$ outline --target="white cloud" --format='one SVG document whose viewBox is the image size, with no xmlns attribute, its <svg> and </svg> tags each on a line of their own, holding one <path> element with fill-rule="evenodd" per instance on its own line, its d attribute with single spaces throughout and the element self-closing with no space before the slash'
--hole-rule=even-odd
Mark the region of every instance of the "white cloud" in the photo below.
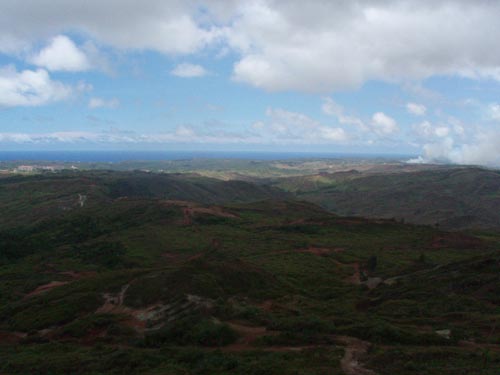
<svg viewBox="0 0 500 375">
<path fill-rule="evenodd" d="M 448 163 L 465 164 L 484 165 L 496 167 L 500 166 L 500 133 L 479 133 L 475 138 L 468 143 L 462 144 L 456 144 L 453 138 L 447 137 L 437 142 L 425 144 L 423 148 L 423 155 L 418 158 L 408 161 L 414 163 L 431 163 L 435 162 Z"/>
<path fill-rule="evenodd" d="M 426 110 L 427 110 L 425 106 L 421 104 L 413 103 L 412 104 L 411 102 L 406 104 L 407 111 L 412 114 L 418 116 L 422 116 L 426 114 Z"/>
<path fill-rule="evenodd" d="M 0 51 L 7 53 L 18 53 L 33 44 L 69 30 L 82 34 L 101 44 L 124 50 L 153 50 L 168 54 L 192 54 L 211 46 L 215 54 L 229 49 L 239 57 L 234 66 L 233 79 L 269 90 L 296 90 L 312 92 L 331 92 L 335 90 L 355 88 L 370 80 L 409 82 L 437 75 L 457 75 L 474 79 L 485 78 L 500 80 L 500 54 L 496 36 L 500 34 L 500 1 L 434 0 L 377 1 L 365 0 L 309 2 L 306 8 L 301 0 L 216 1 L 190 0 L 149 0 L 147 6 L 132 0 L 89 0 L 85 1 L 43 0 L 29 2 L 29 7 L 20 0 L 3 0 L 0 15 Z"/>
<path fill-rule="evenodd" d="M 319 135 L 320 133 L 322 139 L 329 141 L 338 142 L 346 141 L 348 139 L 348 135 L 346 134 L 345 130 L 341 128 L 321 127 L 319 130 Z"/>
<path fill-rule="evenodd" d="M 428 121 L 424 121 L 420 123 L 413 126 L 414 133 L 419 137 L 424 139 L 441 138 L 447 137 L 450 134 L 451 130 L 447 125 L 441 125 L 435 126 Z M 455 128 L 455 132 L 460 135 L 462 135 L 464 130 L 460 125 L 456 124 Z"/>
<path fill-rule="evenodd" d="M 399 81 L 418 80 L 437 75 L 459 75 L 475 79 L 482 78 L 500 79 L 500 55 L 494 35 L 500 34 L 500 25 L 497 21 L 500 11 L 500 3 L 488 1 L 473 2 L 440 0 L 429 2 L 415 0 L 374 2 L 367 0 L 309 2 L 306 10 L 301 1 L 286 1 L 241 2 L 238 15 L 230 29 L 229 44 L 241 53 L 241 59 L 235 64 L 234 79 L 268 90 L 294 90 L 320 92 L 359 87 L 368 80 Z"/>
<path fill-rule="evenodd" d="M 177 65 L 170 73 L 175 76 L 186 78 L 190 78 L 206 76 L 207 72 L 204 67 L 200 65 L 187 63 L 183 63 L 178 65 Z"/>
<path fill-rule="evenodd" d="M 108 108 L 112 109 L 116 108 L 120 105 L 120 101 L 116 98 L 112 98 L 107 100 L 102 98 L 94 97 L 93 97 L 89 99 L 88 106 L 91 109 L 104 108 Z"/>
<path fill-rule="evenodd" d="M 152 144 L 185 143 L 211 143 L 215 144 L 234 143 L 263 143 L 262 139 L 258 137 L 241 134 L 234 134 L 226 132 L 219 132 L 212 134 L 201 133 L 186 125 L 182 125 L 172 131 L 168 132 L 148 134 L 141 134 L 129 131 L 123 131 L 116 129 L 109 131 L 98 132 L 78 131 L 65 131 L 46 133 L 0 133 L 0 143 L 35 144 L 56 144 L 60 143 L 69 144 L 107 144 L 111 143 L 130 144 Z"/>
<path fill-rule="evenodd" d="M 253 129 L 259 132 L 261 136 L 273 142 L 282 143 L 286 142 L 293 143 L 339 143 L 347 141 L 350 137 L 346 131 L 340 127 L 326 126 L 304 114 L 285 110 L 280 108 L 269 108 L 265 111 L 269 121 L 262 121 L 253 124 Z"/>
<path fill-rule="evenodd" d="M 82 80 L 81 80 L 77 83 L 76 88 L 76 90 L 81 93 L 91 92 L 93 89 L 93 85 Z"/>
<path fill-rule="evenodd" d="M 0 107 L 29 106 L 37 106 L 66 99 L 72 94 L 72 88 L 58 81 L 52 80 L 47 71 L 43 69 L 18 71 L 12 65 L 0 68 Z"/>
<path fill-rule="evenodd" d="M 0 14 L 0 51 L 20 51 L 28 43 L 53 36 L 69 30 L 82 33 L 101 43 L 121 49 L 153 50 L 168 54 L 186 54 L 198 51 L 216 40 L 220 34 L 219 28 L 208 24 L 200 9 L 200 2 L 189 0 L 149 0 L 146 6 L 136 1 L 126 0 L 76 0 L 72 1 L 60 0 L 40 0 L 27 2 L 16 0 L 2 0 L 2 10 Z"/>
<path fill-rule="evenodd" d="M 493 103 L 488 106 L 488 110 L 489 116 L 492 120 L 496 121 L 500 121 L 500 104 L 494 103 Z"/>
<path fill-rule="evenodd" d="M 91 68 L 90 62 L 84 52 L 83 52 L 75 45 L 71 39 L 63 35 L 58 35 L 52 39 L 48 45 L 37 54 L 31 57 L 30 62 L 38 66 L 43 67 L 51 71 L 70 71 L 74 72 L 87 70 Z"/>
<path fill-rule="evenodd" d="M 395 120 L 382 112 L 376 112 L 372 117 L 372 128 L 375 133 L 382 136 L 385 136 L 393 134 L 399 131 L 399 128 Z"/>
<path fill-rule="evenodd" d="M 366 126 L 361 119 L 356 117 L 347 115 L 344 113 L 344 109 L 331 98 L 328 97 L 323 98 L 322 110 L 325 114 L 336 117 L 340 124 L 349 125 L 354 125 L 358 127 L 363 130 L 367 130 Z"/>
<path fill-rule="evenodd" d="M 450 132 L 450 130 L 448 127 L 444 126 L 438 126 L 437 128 L 436 126 L 435 132 L 436 136 L 443 138 L 444 137 L 448 136 Z"/>
</svg>

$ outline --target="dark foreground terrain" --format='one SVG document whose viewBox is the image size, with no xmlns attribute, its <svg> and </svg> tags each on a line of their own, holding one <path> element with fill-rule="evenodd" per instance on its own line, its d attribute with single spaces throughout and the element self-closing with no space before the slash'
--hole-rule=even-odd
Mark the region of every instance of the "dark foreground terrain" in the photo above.
<svg viewBox="0 0 500 375">
<path fill-rule="evenodd" d="M 488 228 L 449 232 L 447 226 L 406 224 L 396 215 L 383 215 L 397 219 L 370 219 L 338 216 L 304 200 L 318 186 L 293 189 L 291 177 L 269 183 L 224 181 L 193 175 L 95 171 L 2 177 L 0 185 L 0 374 L 365 374 L 498 375 L 500 366 L 500 234 Z M 353 179 L 338 180 L 321 196 L 347 190 Z M 485 180 L 479 193 L 498 200 L 499 190 Z M 296 189 L 307 195 L 297 200 Z M 425 177 L 437 182 L 435 175 Z"/>
</svg>

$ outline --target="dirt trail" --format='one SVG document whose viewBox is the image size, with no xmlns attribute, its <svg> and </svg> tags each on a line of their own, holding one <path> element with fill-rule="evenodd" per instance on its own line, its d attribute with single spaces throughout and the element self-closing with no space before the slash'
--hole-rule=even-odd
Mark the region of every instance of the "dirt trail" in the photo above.
<svg viewBox="0 0 500 375">
<path fill-rule="evenodd" d="M 105 300 L 104 304 L 96 310 L 96 313 L 124 313 L 129 311 L 129 309 L 123 305 L 125 294 L 130 285 L 131 284 L 127 284 L 122 287 L 119 293 L 115 294 L 109 293 L 104 293 L 103 296 Z"/>
<path fill-rule="evenodd" d="M 63 271 L 58 274 L 70 277 L 71 277 L 76 280 L 87 277 L 94 276 L 98 273 L 95 271 Z"/>
<path fill-rule="evenodd" d="M 183 209 L 183 225 L 191 225 L 192 223 L 192 210 L 190 207 L 186 207 L 184 208 Z"/>
<path fill-rule="evenodd" d="M 350 264 L 345 264 L 351 266 L 354 270 L 354 271 L 353 275 L 352 275 L 346 279 L 347 282 L 354 285 L 359 285 L 362 283 L 361 279 L 361 275 L 359 263 L 357 262 Z"/>
<path fill-rule="evenodd" d="M 226 323 L 241 336 L 236 343 L 219 349 L 224 351 L 237 352 L 237 351 L 258 350 L 276 352 L 299 351 L 317 348 L 326 346 L 323 345 L 286 346 L 257 347 L 254 345 L 257 339 L 266 336 L 279 334 L 279 332 L 270 330 L 263 326 L 250 326 L 237 322 L 228 322 Z M 371 345 L 370 343 L 354 337 L 346 336 L 333 336 L 335 343 L 339 345 L 345 346 L 345 353 L 341 361 L 341 368 L 346 375 L 376 375 L 375 372 L 364 367 L 361 361 L 366 355 Z"/>
<path fill-rule="evenodd" d="M 470 341 L 464 340 L 462 340 L 458 342 L 458 346 L 475 350 L 481 349 L 479 350 L 486 350 L 495 352 L 500 353 L 500 345 L 494 344 L 482 343 L 478 343 Z"/>
<path fill-rule="evenodd" d="M 65 285 L 69 283 L 70 282 L 64 281 L 52 281 L 48 283 L 40 286 L 31 292 L 25 295 L 24 298 L 28 298 L 45 293 L 57 287 Z"/>
<path fill-rule="evenodd" d="M 35 289 L 24 296 L 25 299 L 48 292 L 53 289 L 70 283 L 74 281 L 86 277 L 93 276 L 97 273 L 94 271 L 84 271 L 80 272 L 74 271 L 61 271 L 63 272 L 58 272 L 58 274 L 69 277 L 74 279 L 70 281 L 52 281 L 46 284 L 40 286 Z"/>
<path fill-rule="evenodd" d="M 228 325 L 240 336 L 238 340 L 234 343 L 221 349 L 227 351 L 238 351 L 253 350 L 257 350 L 257 347 L 253 346 L 256 340 L 264 336 L 271 335 L 275 335 L 279 332 L 275 331 L 268 331 L 266 327 L 262 326 L 251 326 L 243 324 L 239 322 L 227 322 Z"/>
<path fill-rule="evenodd" d="M 270 346 L 260 347 L 255 345 L 255 342 L 260 338 L 266 336 L 272 336 L 280 333 L 277 331 L 269 330 L 263 326 L 251 326 L 238 322 L 226 322 L 230 327 L 239 334 L 239 338 L 234 344 L 219 348 L 220 350 L 230 352 L 250 351 L 255 350 L 270 352 L 288 352 L 301 351 L 303 350 L 317 348 L 319 345 L 291 346 Z"/>
<path fill-rule="evenodd" d="M 335 336 L 334 338 L 336 342 L 340 344 L 345 345 L 345 352 L 344 356 L 341 360 L 341 367 L 343 371 L 346 375 L 377 375 L 374 371 L 365 368 L 361 362 L 361 359 L 366 355 L 371 344 L 367 342 L 353 337 L 345 336 Z"/>
</svg>

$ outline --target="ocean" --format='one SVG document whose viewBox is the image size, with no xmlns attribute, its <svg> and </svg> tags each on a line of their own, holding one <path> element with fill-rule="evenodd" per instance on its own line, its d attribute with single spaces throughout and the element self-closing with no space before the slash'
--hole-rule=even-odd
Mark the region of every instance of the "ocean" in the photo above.
<svg viewBox="0 0 500 375">
<path fill-rule="evenodd" d="M 136 161 L 176 160 L 208 158 L 271 160 L 296 159 L 311 158 L 373 158 L 404 159 L 412 157 L 412 155 L 376 154 L 320 153 L 304 152 L 246 152 L 230 151 L 226 152 L 222 151 L 128 151 L 123 151 L 0 151 L 0 161 L 41 161 L 64 162 L 111 162 Z"/>
</svg>

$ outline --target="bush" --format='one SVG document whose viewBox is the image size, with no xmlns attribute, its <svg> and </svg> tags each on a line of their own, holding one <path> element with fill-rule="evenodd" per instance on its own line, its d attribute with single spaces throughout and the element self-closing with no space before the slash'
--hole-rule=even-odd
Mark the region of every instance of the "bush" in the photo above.
<svg viewBox="0 0 500 375">
<path fill-rule="evenodd" d="M 237 334 L 226 324 L 207 319 L 186 318 L 175 321 L 164 328 L 147 336 L 144 341 L 144 345 L 155 347 L 166 344 L 187 345 L 218 346 L 224 346 L 233 343 L 237 338 Z"/>
<path fill-rule="evenodd" d="M 338 333 L 352 335 L 376 343 L 396 344 L 415 345 L 450 345 L 452 341 L 443 338 L 435 334 L 429 333 L 419 333 L 400 328 L 383 321 L 378 320 L 368 323 L 349 326 L 338 330 Z"/>
<path fill-rule="evenodd" d="M 82 259 L 85 262 L 100 265 L 107 267 L 115 267 L 123 263 L 123 257 L 126 251 L 123 245 L 119 242 L 102 242 L 92 245 L 88 245 L 76 247 L 74 249 L 78 257 Z"/>
</svg>

